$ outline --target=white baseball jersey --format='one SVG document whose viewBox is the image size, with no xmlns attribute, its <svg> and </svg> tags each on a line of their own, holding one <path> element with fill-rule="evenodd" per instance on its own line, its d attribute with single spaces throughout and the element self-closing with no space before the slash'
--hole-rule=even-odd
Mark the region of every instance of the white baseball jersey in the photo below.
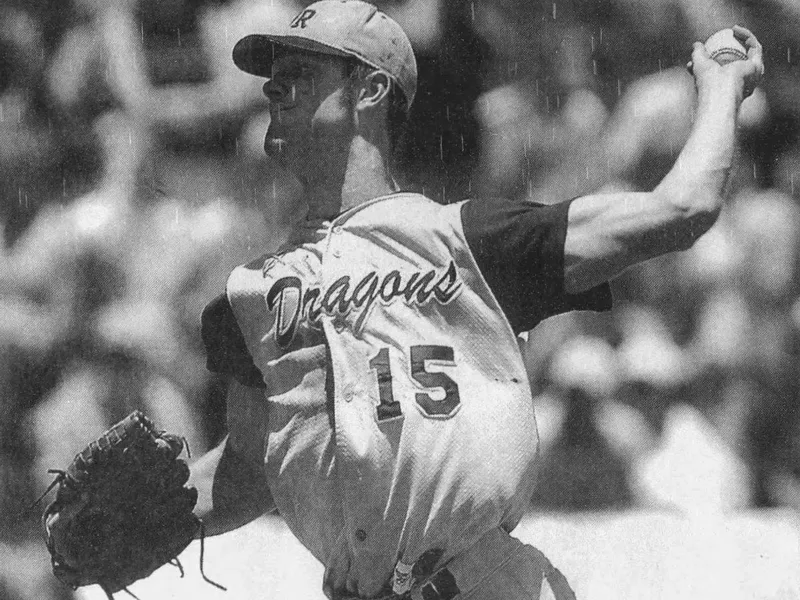
<svg viewBox="0 0 800 600">
<path fill-rule="evenodd" d="M 372 200 L 323 225 L 299 227 L 280 252 L 234 270 L 228 281 L 227 296 L 206 311 L 204 327 L 210 369 L 235 373 L 242 382 L 263 387 L 270 417 L 264 451 L 267 479 L 278 510 L 301 542 L 328 567 L 328 579 L 346 582 L 347 592 L 366 598 L 386 590 L 397 564 L 412 565 L 425 555 L 446 563 L 493 528 L 514 529 L 532 496 L 538 441 L 533 403 L 516 333 L 550 314 L 576 308 L 607 308 L 608 288 L 574 298 L 563 293 L 563 243 L 566 226 L 566 205 L 551 207 L 505 202 L 495 215 L 489 203 L 468 202 L 443 207 L 417 194 L 401 193 Z M 498 240 L 520 242 L 530 258 L 498 254 Z M 248 356 L 246 367 L 225 368 L 235 352 Z M 233 324 L 233 332 L 213 332 L 215 322 Z M 524 272 L 530 276 L 515 287 L 514 278 Z M 241 338 L 244 348 L 230 349 Z M 234 318 L 218 316 L 228 310 Z"/>
</svg>

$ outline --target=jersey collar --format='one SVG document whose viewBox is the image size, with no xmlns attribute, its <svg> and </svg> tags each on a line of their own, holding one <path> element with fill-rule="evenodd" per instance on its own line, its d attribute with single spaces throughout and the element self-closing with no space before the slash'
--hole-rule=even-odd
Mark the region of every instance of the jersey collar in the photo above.
<svg viewBox="0 0 800 600">
<path fill-rule="evenodd" d="M 415 192 L 405 191 L 399 191 L 385 195 L 376 197 L 341 213 L 331 222 L 331 225 L 341 224 L 346 221 L 354 215 L 364 209 L 375 204 L 388 200 L 392 200 L 404 197 L 421 196 L 421 195 Z"/>
</svg>

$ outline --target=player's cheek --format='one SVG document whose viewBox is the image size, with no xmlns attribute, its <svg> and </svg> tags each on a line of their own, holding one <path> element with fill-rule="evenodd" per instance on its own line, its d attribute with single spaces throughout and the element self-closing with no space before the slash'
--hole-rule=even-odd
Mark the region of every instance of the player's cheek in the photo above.
<svg viewBox="0 0 800 600">
<path fill-rule="evenodd" d="M 311 133 L 314 138 L 327 138 L 340 137 L 345 138 L 350 134 L 354 125 L 352 112 L 348 108 L 347 104 L 341 96 L 334 94 L 324 99 L 319 105 L 314 114 L 311 124 Z"/>
</svg>

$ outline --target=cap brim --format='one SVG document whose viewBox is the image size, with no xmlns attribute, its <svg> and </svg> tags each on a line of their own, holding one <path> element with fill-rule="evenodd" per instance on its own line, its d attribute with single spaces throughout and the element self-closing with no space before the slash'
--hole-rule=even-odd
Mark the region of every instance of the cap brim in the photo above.
<svg viewBox="0 0 800 600">
<path fill-rule="evenodd" d="M 263 77 L 270 77 L 272 73 L 272 65 L 276 59 L 295 50 L 339 56 L 352 56 L 352 54 L 317 41 L 302 37 L 266 34 L 251 34 L 238 41 L 233 50 L 233 60 L 238 68 L 248 73 Z"/>
</svg>

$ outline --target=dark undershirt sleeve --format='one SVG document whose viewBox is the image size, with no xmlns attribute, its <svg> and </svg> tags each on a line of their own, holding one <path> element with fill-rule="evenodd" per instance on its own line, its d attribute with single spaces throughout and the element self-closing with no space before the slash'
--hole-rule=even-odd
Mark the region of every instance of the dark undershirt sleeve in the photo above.
<svg viewBox="0 0 800 600">
<path fill-rule="evenodd" d="M 463 204 L 461 215 L 464 232 L 470 249 L 484 278 L 504 312 L 515 333 L 526 332 L 548 317 L 573 310 L 605 311 L 611 308 L 612 300 L 609 284 L 605 283 L 580 294 L 567 294 L 564 290 L 564 246 L 566 238 L 568 209 L 571 201 L 550 205 L 499 199 L 495 200 L 471 200 Z"/>
<path fill-rule="evenodd" d="M 226 295 L 222 294 L 209 303 L 203 311 L 201 319 L 201 332 L 207 358 L 207 369 L 215 373 L 232 376 L 243 385 L 251 387 L 265 388 L 261 371 L 256 367 L 248 350 L 242 333 Z"/>
</svg>

